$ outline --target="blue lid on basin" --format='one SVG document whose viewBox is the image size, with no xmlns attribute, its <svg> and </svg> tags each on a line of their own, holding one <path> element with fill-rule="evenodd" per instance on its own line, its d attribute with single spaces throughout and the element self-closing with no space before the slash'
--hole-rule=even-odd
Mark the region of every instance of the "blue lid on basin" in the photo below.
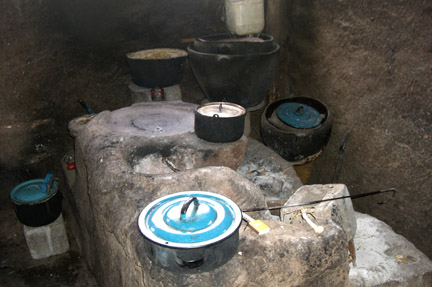
<svg viewBox="0 0 432 287">
<path fill-rule="evenodd" d="M 13 202 L 19 204 L 32 204 L 40 202 L 45 200 L 53 196 L 56 192 L 58 188 L 57 182 L 51 180 L 53 175 L 49 173 L 45 179 L 36 179 L 27 181 L 20 184 L 15 187 L 10 193 L 10 197 Z"/>
<path fill-rule="evenodd" d="M 160 244 L 172 247 L 185 248 L 193 248 L 205 246 L 222 240 L 235 232 L 241 223 L 241 211 L 239 207 L 229 199 L 221 195 L 208 192 L 194 191 L 176 193 L 163 197 L 151 203 L 141 212 L 138 222 L 139 227 L 144 236 L 150 240 Z"/>
<path fill-rule="evenodd" d="M 314 108 L 308 105 L 296 102 L 289 102 L 281 105 L 276 109 L 276 115 L 282 122 L 295 128 L 299 128 L 304 129 L 313 128 L 321 124 L 322 119 L 321 114 Z"/>
</svg>

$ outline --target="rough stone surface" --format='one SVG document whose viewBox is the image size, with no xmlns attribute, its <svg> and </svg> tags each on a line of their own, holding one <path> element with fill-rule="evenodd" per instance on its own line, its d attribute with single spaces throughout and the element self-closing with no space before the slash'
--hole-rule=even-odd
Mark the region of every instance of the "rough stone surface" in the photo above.
<svg viewBox="0 0 432 287">
<path fill-rule="evenodd" d="M 269 148 L 265 146 L 261 143 L 253 139 L 249 138 L 246 153 L 242 164 L 237 171 L 242 175 L 257 185 L 261 190 L 266 198 L 266 201 L 279 200 L 286 200 L 302 185 L 291 164 L 285 160 Z"/>
<path fill-rule="evenodd" d="M 152 89 L 139 86 L 133 83 L 132 83 L 128 85 L 128 86 L 131 96 L 131 103 L 146 102 L 152 102 Z M 182 100 L 180 87 L 179 85 L 174 85 L 167 87 L 163 88 L 164 94 L 164 100 L 167 101 L 180 101 Z"/>
<path fill-rule="evenodd" d="M 363 286 L 410 287 L 417 287 L 432 286 L 432 264 L 431 260 L 404 237 L 394 232 L 390 226 L 379 220 L 368 215 L 355 212 L 358 228 L 354 239 L 356 247 L 356 266 L 351 267 L 349 274 L 351 285 L 357 287 Z"/>
<path fill-rule="evenodd" d="M 269 286 L 297 286 L 301 285 L 316 286 L 345 286 L 348 278 L 348 257 L 346 236 L 342 229 L 330 221 L 320 221 L 326 228 L 326 232 L 317 236 L 308 226 L 287 224 L 279 221 L 269 220 L 272 216 L 267 212 L 255 212 L 249 214 L 254 218 L 262 220 L 272 228 L 269 234 L 259 237 L 243 225 L 240 229 L 240 240 L 238 252 L 229 262 L 213 271 L 199 274 L 177 274 L 162 269 L 151 263 L 144 250 L 143 237 L 137 226 L 137 220 L 140 213 L 147 204 L 160 197 L 175 192 L 190 190 L 203 190 L 222 194 L 234 200 L 242 209 L 266 206 L 265 197 L 257 186 L 230 168 L 224 167 L 206 167 L 186 170 L 168 174 L 156 174 L 150 175 L 134 172 L 124 153 L 137 142 L 147 140 L 142 137 L 132 136 L 124 136 L 123 141 L 117 140 L 116 134 L 99 127 L 97 117 L 81 130 L 75 140 L 76 178 L 72 190 L 64 197 L 68 200 L 70 224 L 85 257 L 100 286 Z"/>
<path fill-rule="evenodd" d="M 23 225 L 24 234 L 27 244 L 28 248 L 33 259 L 40 259 L 67 252 L 69 249 L 69 244 L 64 222 L 62 214 L 53 222 L 47 225 L 38 227 L 32 227 Z"/>
<path fill-rule="evenodd" d="M 301 216 L 294 216 L 296 215 L 295 211 L 303 208 L 307 208 L 313 211 L 314 216 L 318 219 L 331 220 L 340 226 L 346 233 L 348 241 L 353 239 L 357 229 L 356 219 L 354 215 L 354 211 L 351 199 L 348 198 L 337 200 L 324 202 L 310 206 L 286 208 L 281 209 L 281 215 L 282 221 L 296 223 L 302 222 Z M 299 188 L 294 194 L 284 205 L 292 205 L 325 199 L 346 196 L 350 195 L 346 186 L 342 184 L 333 184 L 329 185 L 306 185 Z"/>
<path fill-rule="evenodd" d="M 172 173 L 176 170 L 184 170 L 207 166 L 225 166 L 235 169 L 240 166 L 247 147 L 247 140 L 244 136 L 235 142 L 218 144 L 205 141 L 197 137 L 194 132 L 194 116 L 193 112 L 196 105 L 179 102 L 138 103 L 112 112 L 107 111 L 91 116 L 83 116 L 70 122 L 69 127 L 72 135 L 77 135 L 84 129 L 101 132 L 111 135 L 101 144 L 104 148 L 114 148 L 121 150 L 128 164 L 132 166 L 135 172 L 146 174 L 159 174 Z"/>
<path fill-rule="evenodd" d="M 286 224 L 282 222 L 267 220 L 263 222 L 272 229 L 267 235 L 258 236 L 252 231 L 242 226 L 240 230 L 240 240 L 237 254 L 226 264 L 211 272 L 189 275 L 171 273 L 162 269 L 152 266 L 150 261 L 146 257 L 142 258 L 143 269 L 150 273 L 144 279 L 146 286 L 224 286 L 228 287 L 233 286 L 252 287 L 269 286 L 346 286 L 348 268 L 345 236 L 339 227 L 331 223 L 325 225 L 327 229 L 326 234 L 319 236 L 310 231 L 299 226 Z"/>
</svg>

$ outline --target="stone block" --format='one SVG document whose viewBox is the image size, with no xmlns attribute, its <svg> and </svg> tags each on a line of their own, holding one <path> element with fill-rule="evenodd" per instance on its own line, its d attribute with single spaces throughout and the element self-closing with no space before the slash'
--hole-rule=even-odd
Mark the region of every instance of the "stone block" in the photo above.
<svg viewBox="0 0 432 287">
<path fill-rule="evenodd" d="M 352 203 L 350 198 L 324 202 L 318 204 L 302 207 L 312 209 L 314 216 L 318 219 L 331 220 L 343 228 L 346 234 L 348 241 L 353 239 L 356 232 L 357 226 Z M 308 203 L 308 202 L 345 196 L 349 196 L 350 195 L 346 186 L 342 184 L 330 184 L 326 185 L 308 185 L 300 187 L 284 205 L 293 205 L 301 203 Z M 301 216 L 295 216 L 300 207 L 294 207 L 290 208 L 285 208 L 281 210 L 281 218 L 283 222 L 298 223 L 302 223 Z"/>
<path fill-rule="evenodd" d="M 67 252 L 69 248 L 69 244 L 64 224 L 63 216 L 61 214 L 55 221 L 47 225 L 39 227 L 32 227 L 23 225 L 24 233 L 29 250 L 31 255 L 33 259 L 40 259 L 48 257 L 53 255 L 60 254 Z"/>
<path fill-rule="evenodd" d="M 144 276 L 142 282 L 136 286 L 161 286 L 166 287 L 189 286 L 214 287 L 264 287 L 271 286 L 280 287 L 301 286 L 344 287 L 348 285 L 348 273 L 349 269 L 346 238 L 342 229 L 331 221 L 321 222 L 326 228 L 325 234 L 317 235 L 312 231 L 301 225 L 293 225 L 278 221 L 270 220 L 262 221 L 270 227 L 270 232 L 264 235 L 259 236 L 249 228 L 241 226 L 239 248 L 233 258 L 224 265 L 212 271 L 195 274 L 175 273 L 160 268 L 151 263 L 144 252 L 138 252 Z M 140 239 L 136 238 L 136 242 L 141 246 Z"/>
<path fill-rule="evenodd" d="M 356 258 L 355 265 L 351 267 L 349 274 L 351 286 L 355 287 L 366 286 L 398 286 L 415 287 L 432 286 L 432 264 L 431 260 L 404 237 L 396 233 L 385 223 L 371 216 L 355 212 L 358 228 L 354 240 L 356 247 Z"/>
</svg>

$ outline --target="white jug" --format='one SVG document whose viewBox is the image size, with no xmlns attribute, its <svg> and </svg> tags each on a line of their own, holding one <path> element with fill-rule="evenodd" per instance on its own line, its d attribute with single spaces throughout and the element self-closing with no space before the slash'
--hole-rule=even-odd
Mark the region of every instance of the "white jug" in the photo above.
<svg viewBox="0 0 432 287">
<path fill-rule="evenodd" d="M 264 0 L 225 0 L 226 22 L 228 28 L 233 34 L 240 35 L 245 35 L 256 34 L 261 33 L 264 28 L 265 23 L 264 10 Z"/>
</svg>

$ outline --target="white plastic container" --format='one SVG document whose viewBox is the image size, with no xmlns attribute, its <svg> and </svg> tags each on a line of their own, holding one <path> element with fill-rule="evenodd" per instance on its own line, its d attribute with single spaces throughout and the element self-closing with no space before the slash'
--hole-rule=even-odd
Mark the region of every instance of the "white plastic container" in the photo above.
<svg viewBox="0 0 432 287">
<path fill-rule="evenodd" d="M 261 33 L 264 28 L 265 23 L 264 10 L 264 0 L 225 0 L 226 22 L 228 29 L 234 34 L 239 35 L 243 35 L 256 34 Z"/>
</svg>

